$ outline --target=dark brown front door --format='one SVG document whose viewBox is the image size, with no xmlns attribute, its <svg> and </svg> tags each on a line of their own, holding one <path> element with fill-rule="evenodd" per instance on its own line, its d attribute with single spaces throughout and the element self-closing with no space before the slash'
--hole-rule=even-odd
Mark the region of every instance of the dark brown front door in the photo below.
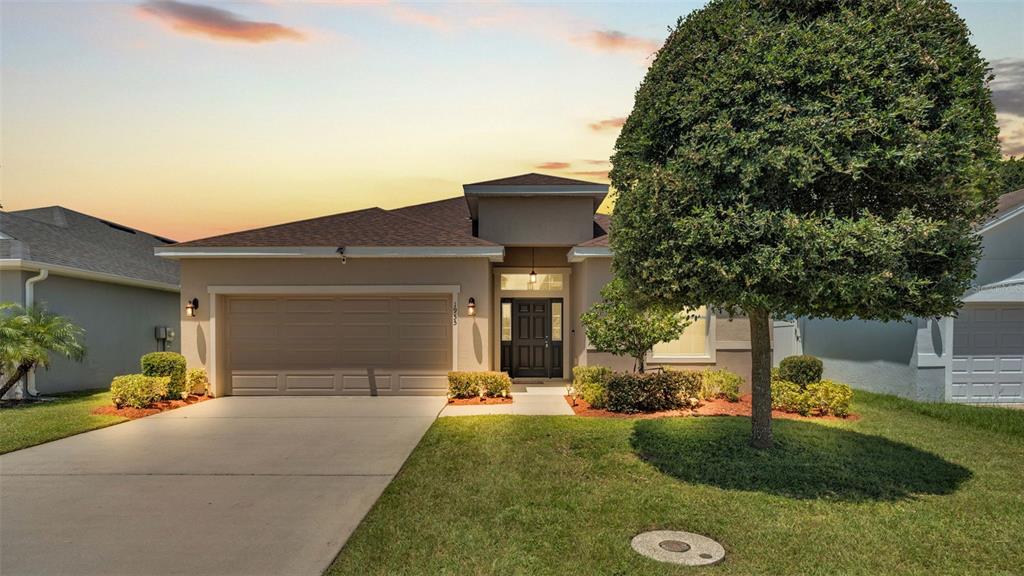
<svg viewBox="0 0 1024 576">
<path fill-rule="evenodd" d="M 549 299 L 515 299 L 513 303 L 514 326 L 513 335 L 513 368 L 515 377 L 548 377 L 550 373 L 551 326 L 550 303 Z"/>
</svg>

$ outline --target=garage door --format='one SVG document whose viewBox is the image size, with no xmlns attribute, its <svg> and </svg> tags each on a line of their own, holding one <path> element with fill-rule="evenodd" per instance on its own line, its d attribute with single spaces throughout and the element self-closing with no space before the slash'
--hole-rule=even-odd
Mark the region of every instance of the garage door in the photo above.
<svg viewBox="0 0 1024 576">
<path fill-rule="evenodd" d="M 952 400 L 962 402 L 992 402 L 1015 403 L 1024 402 L 1024 305 L 988 305 L 965 307 L 955 321 L 954 331 L 952 387 Z"/>
<path fill-rule="evenodd" d="M 432 394 L 443 394 L 447 388 L 446 372 L 452 368 L 452 324 L 450 295 L 395 295 L 391 296 L 255 297 L 229 297 L 226 342 L 227 361 L 231 375 L 231 395 Z"/>
</svg>

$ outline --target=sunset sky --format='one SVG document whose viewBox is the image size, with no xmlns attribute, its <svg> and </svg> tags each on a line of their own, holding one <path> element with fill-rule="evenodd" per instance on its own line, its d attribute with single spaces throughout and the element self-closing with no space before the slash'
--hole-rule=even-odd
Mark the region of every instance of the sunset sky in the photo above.
<svg viewBox="0 0 1024 576">
<path fill-rule="evenodd" d="M 667 35 L 667 27 L 703 2 L 515 4 L 511 3 L 267 2 L 24 2 L 0 1 L 0 161 L 0 200 L 7 211 L 57 204 L 179 240 L 371 206 L 388 208 L 459 195 L 462 183 L 533 171 L 604 181 L 614 140 L 652 55 Z M 998 74 L 993 86 L 1006 154 L 1024 154 L 1024 1 L 955 2 L 973 32 L 973 40 Z"/>
</svg>

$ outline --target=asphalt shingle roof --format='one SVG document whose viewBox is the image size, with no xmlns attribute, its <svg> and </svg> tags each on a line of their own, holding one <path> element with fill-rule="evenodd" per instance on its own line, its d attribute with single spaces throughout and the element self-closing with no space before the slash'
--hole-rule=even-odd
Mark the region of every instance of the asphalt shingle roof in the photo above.
<svg viewBox="0 0 1024 576">
<path fill-rule="evenodd" d="M 379 208 L 366 209 L 244 231 L 181 243 L 174 246 L 241 247 L 302 246 L 367 247 L 407 247 L 411 246 L 444 247 L 496 246 L 496 244 L 462 232 L 450 230 L 400 213 Z"/>
<path fill-rule="evenodd" d="M 117 275 L 127 278 L 179 285 L 179 263 L 154 256 L 154 247 L 164 246 L 173 241 L 59 206 L 48 207 L 0 213 L 0 233 L 10 238 L 0 238 L 0 258 L 12 258 L 70 267 L 90 271 Z"/>
</svg>

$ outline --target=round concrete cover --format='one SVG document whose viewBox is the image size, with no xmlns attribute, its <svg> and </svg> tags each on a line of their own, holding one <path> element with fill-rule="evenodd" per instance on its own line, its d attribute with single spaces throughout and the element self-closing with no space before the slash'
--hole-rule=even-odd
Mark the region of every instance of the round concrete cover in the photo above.
<svg viewBox="0 0 1024 576">
<path fill-rule="evenodd" d="M 725 550 L 719 543 L 704 536 L 688 532 L 660 530 L 646 532 L 639 534 L 632 539 L 631 545 L 634 550 L 643 555 L 659 561 L 694 566 L 714 564 L 724 559 Z"/>
</svg>

